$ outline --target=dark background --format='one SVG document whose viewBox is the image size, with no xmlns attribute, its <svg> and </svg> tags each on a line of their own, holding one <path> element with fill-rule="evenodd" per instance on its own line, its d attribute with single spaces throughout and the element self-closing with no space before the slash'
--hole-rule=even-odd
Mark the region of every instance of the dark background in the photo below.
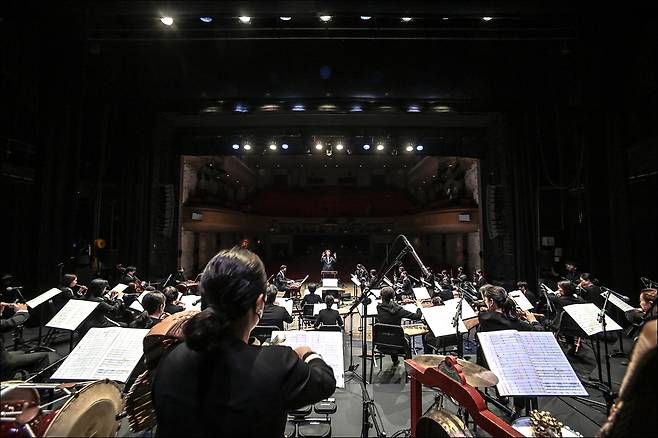
<svg viewBox="0 0 658 438">
<path fill-rule="evenodd" d="M 605 285 L 637 297 L 641 276 L 657 279 L 656 256 L 656 20 L 649 11 L 618 4 L 614 11 L 556 3 L 549 8 L 524 2 L 359 2 L 359 10 L 349 2 L 130 2 L 62 2 L 46 5 L 34 2 L 8 2 L 0 14 L 0 134 L 5 241 L 1 270 L 12 273 L 32 290 L 50 288 L 57 280 L 57 263 L 77 254 L 81 246 L 100 236 L 109 241 L 106 255 L 125 264 L 137 264 L 144 277 L 162 275 L 176 268 L 177 233 L 161 233 L 162 186 L 172 184 L 178 189 L 181 153 L 208 153 L 204 140 L 229 127 L 278 129 L 303 125 L 362 126 L 385 130 L 391 121 L 433 132 L 432 136 L 454 138 L 449 144 L 431 144 L 427 152 L 480 157 L 483 187 L 493 186 L 495 214 L 483 216 L 485 268 L 491 278 L 537 278 L 541 265 L 552 263 L 552 250 L 541 247 L 540 236 L 554 236 L 565 258 L 577 260 L 583 270 L 594 272 Z M 362 115 L 349 114 L 233 113 L 231 107 L 239 103 L 255 108 L 274 100 L 284 105 L 338 102 L 342 109 L 357 101 L 372 109 L 381 103 L 400 109 L 398 114 L 380 113 L 375 108 Z M 402 108 L 411 103 L 451 106 L 447 114 L 406 114 Z M 175 29 L 164 29 L 157 17 L 166 9 L 176 17 Z M 255 17 L 248 30 L 236 23 L 235 17 L 246 12 Z M 315 15 L 325 10 L 336 14 L 330 25 L 320 25 Z M 216 17 L 212 28 L 203 27 L 197 16 L 209 14 Z M 399 22 L 400 15 L 420 17 L 405 28 Z M 299 16 L 285 29 L 278 15 Z M 356 18 L 367 11 L 376 20 L 365 25 Z M 221 107 L 216 114 L 203 113 L 210 104 Z M 485 15 L 497 17 L 487 24 L 478 18 Z"/>
</svg>

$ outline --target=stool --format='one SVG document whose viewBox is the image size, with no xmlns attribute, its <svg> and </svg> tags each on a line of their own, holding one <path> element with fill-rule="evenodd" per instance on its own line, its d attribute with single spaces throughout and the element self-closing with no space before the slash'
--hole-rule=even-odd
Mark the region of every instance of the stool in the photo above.
<svg viewBox="0 0 658 438">
<path fill-rule="evenodd" d="M 328 416 L 335 413 L 337 410 L 337 405 L 333 399 L 326 399 L 328 400 L 323 400 L 319 402 L 314 405 L 314 409 L 317 414 Z"/>
<path fill-rule="evenodd" d="M 325 438 L 331 436 L 331 425 L 329 420 L 315 419 L 313 420 L 307 420 L 303 421 L 298 424 L 298 437 L 319 438 Z"/>
<path fill-rule="evenodd" d="M 304 407 L 293 410 L 288 411 L 288 415 L 292 417 L 293 417 L 294 420 L 299 420 L 304 418 L 311 414 L 312 410 L 312 407 L 313 406 L 309 405 Z"/>
</svg>

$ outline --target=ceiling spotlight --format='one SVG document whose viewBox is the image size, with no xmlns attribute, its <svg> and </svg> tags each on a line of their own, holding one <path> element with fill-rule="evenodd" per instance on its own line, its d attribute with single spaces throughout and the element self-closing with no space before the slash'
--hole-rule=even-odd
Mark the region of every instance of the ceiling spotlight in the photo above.
<svg viewBox="0 0 658 438">
<path fill-rule="evenodd" d="M 486 22 L 490 21 L 494 18 L 492 17 L 484 16 L 486 17 L 482 17 L 482 20 Z"/>
<path fill-rule="evenodd" d="M 414 19 L 411 17 L 403 17 L 402 16 L 401 21 L 406 22 L 410 22 Z"/>
<path fill-rule="evenodd" d="M 384 150 L 384 145 L 382 144 L 378 144 L 376 147 L 377 150 L 380 151 Z"/>
<path fill-rule="evenodd" d="M 370 145 L 368 144 L 364 144 L 363 147 L 364 150 L 368 150 L 370 149 Z"/>
<path fill-rule="evenodd" d="M 252 146 L 251 145 L 247 143 L 248 144 L 244 144 L 243 149 L 248 151 L 252 149 Z"/>
<path fill-rule="evenodd" d="M 239 17 L 238 17 L 240 22 L 244 24 L 246 24 L 250 23 L 251 19 L 251 17 L 249 16 L 241 16 Z"/>
<path fill-rule="evenodd" d="M 344 145 L 343 147 L 342 143 L 338 143 L 337 145 L 336 143 L 336 150 L 340 151 L 344 149 Z"/>
<path fill-rule="evenodd" d="M 319 17 L 321 21 L 326 22 L 327 22 L 331 21 L 332 17 L 331 15 L 322 15 Z"/>
<path fill-rule="evenodd" d="M 164 16 L 160 18 L 160 20 L 164 25 L 169 26 L 173 25 L 174 21 L 173 17 L 169 16 Z"/>
<path fill-rule="evenodd" d="M 360 18 L 362 20 L 367 21 L 371 19 L 373 17 L 365 15 L 361 15 Z"/>
<path fill-rule="evenodd" d="M 292 111 L 301 112 L 305 111 L 305 106 L 301 104 L 296 104 L 292 107 Z"/>
<path fill-rule="evenodd" d="M 279 17 L 281 21 L 289 21 L 293 18 L 290 16 L 281 16 Z"/>
<path fill-rule="evenodd" d="M 273 151 L 277 150 L 277 145 L 273 143 L 269 145 L 269 149 Z"/>
<path fill-rule="evenodd" d="M 407 152 L 412 152 L 414 148 L 412 147 L 414 146 L 408 145 L 407 145 L 405 149 L 406 149 Z"/>
<path fill-rule="evenodd" d="M 321 143 L 317 143 L 315 146 L 316 150 L 321 150 L 323 149 L 323 145 Z"/>
<path fill-rule="evenodd" d="M 417 113 L 421 112 L 421 110 L 419 106 L 415 105 L 411 105 L 407 108 L 407 112 L 412 113 Z"/>
<path fill-rule="evenodd" d="M 422 145 L 417 145 L 416 148 L 417 151 L 422 151 L 424 148 L 424 146 Z"/>
<path fill-rule="evenodd" d="M 232 147 L 234 150 L 238 150 L 239 149 L 239 145 L 237 144 L 233 144 Z"/>
<path fill-rule="evenodd" d="M 213 20 L 213 18 L 209 16 L 202 16 L 204 17 L 200 17 L 200 21 L 204 22 L 205 23 L 211 23 Z"/>
<path fill-rule="evenodd" d="M 287 150 L 289 147 L 289 145 L 285 143 L 281 145 L 281 148 L 285 150 Z"/>
<path fill-rule="evenodd" d="M 363 112 L 363 107 L 360 105 L 354 105 L 350 108 L 350 112 Z"/>
</svg>

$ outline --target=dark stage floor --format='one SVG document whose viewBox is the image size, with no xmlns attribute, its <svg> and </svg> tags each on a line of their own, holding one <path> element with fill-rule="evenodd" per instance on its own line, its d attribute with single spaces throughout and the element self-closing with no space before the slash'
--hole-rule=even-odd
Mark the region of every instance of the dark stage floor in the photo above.
<svg viewBox="0 0 658 438">
<path fill-rule="evenodd" d="M 403 362 L 395 367 L 389 357 L 384 357 L 382 369 L 377 361 L 374 369 L 373 384 L 367 386 L 380 415 L 387 437 L 410 427 L 410 386 L 405 382 Z M 605 409 L 570 397 L 548 397 L 539 399 L 539 409 L 549 411 L 559 420 L 585 436 L 594 436 L 606 417 Z M 361 430 L 362 416 L 362 393 L 358 378 L 348 372 L 345 376 L 346 383 L 345 388 L 339 388 L 334 395 L 338 408 L 332 422 L 333 436 L 358 436 Z M 577 357 L 568 357 L 574 369 L 583 382 L 587 382 L 598 377 L 598 370 L 593 351 L 589 345 L 583 345 Z M 615 357 L 610 359 L 613 391 L 617 391 L 625 373 L 627 359 Z M 423 388 L 423 410 L 428 409 L 434 401 L 435 389 Z M 601 390 L 585 385 L 590 395 L 586 400 L 604 402 Z M 68 353 L 68 338 L 61 336 L 61 343 L 56 344 L 56 350 L 61 356 Z M 356 336 L 353 345 L 354 363 L 361 363 L 360 353 L 361 345 Z M 124 419 L 118 436 L 142 436 L 130 432 Z M 466 343 L 465 356 L 475 361 L 474 344 Z M 447 396 L 444 400 L 444 408 L 456 414 L 457 408 Z M 345 369 L 349 364 L 349 338 L 345 336 Z M 505 419 L 510 420 L 500 410 L 490 404 L 489 408 Z M 26 329 L 24 334 L 27 339 L 36 334 L 36 329 Z M 609 344 L 610 352 L 618 351 L 619 343 Z M 625 352 L 630 350 L 630 339 L 624 339 Z M 483 430 L 478 429 L 477 436 L 488 436 Z M 370 429 L 370 436 L 375 436 L 374 430 Z M 361 375 L 361 365 L 356 372 Z M 606 379 L 605 368 L 602 376 Z"/>
</svg>

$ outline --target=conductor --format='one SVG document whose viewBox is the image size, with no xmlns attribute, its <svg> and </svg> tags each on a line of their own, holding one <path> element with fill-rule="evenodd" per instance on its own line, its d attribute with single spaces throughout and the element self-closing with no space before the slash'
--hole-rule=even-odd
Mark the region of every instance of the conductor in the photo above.
<svg viewBox="0 0 658 438">
<path fill-rule="evenodd" d="M 337 254 L 334 252 L 332 256 L 331 250 L 327 249 L 321 254 L 321 261 L 322 267 L 321 271 L 335 271 L 337 258 Z"/>
</svg>

